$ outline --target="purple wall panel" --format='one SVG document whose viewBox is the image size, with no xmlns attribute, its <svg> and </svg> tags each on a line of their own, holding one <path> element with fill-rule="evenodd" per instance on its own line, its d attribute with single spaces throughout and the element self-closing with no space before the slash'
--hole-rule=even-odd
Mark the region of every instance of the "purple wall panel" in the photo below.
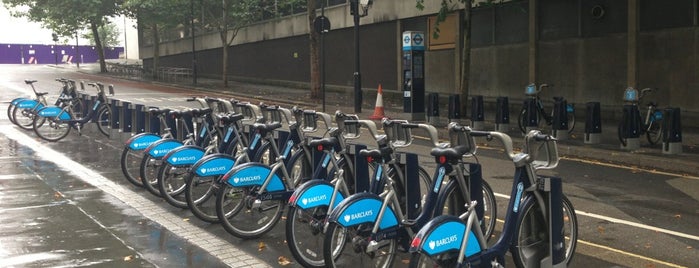
<svg viewBox="0 0 699 268">
<path fill-rule="evenodd" d="M 55 46 L 51 45 L 15 44 L 0 44 L 0 64 L 46 64 L 63 63 L 67 61 L 74 63 L 81 59 L 80 63 L 95 63 L 99 59 L 97 51 L 94 46 L 79 46 L 76 52 L 76 46 L 66 45 L 59 45 Z M 120 54 L 124 51 L 123 47 L 109 47 L 104 49 L 105 55 L 105 59 L 118 59 Z"/>
</svg>

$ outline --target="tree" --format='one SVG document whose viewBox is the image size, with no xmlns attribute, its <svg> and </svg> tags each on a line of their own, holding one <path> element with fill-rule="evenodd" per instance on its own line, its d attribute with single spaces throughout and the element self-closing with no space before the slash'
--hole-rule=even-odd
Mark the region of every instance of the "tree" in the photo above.
<svg viewBox="0 0 699 268">
<path fill-rule="evenodd" d="M 120 33 L 119 29 L 117 29 L 116 25 L 106 20 L 102 26 L 98 27 L 98 32 L 104 46 L 109 47 L 114 47 L 119 46 L 120 42 L 119 38 L 121 33 Z M 95 45 L 93 34 L 92 32 L 88 32 L 90 33 L 83 34 L 82 37 L 89 40 L 91 45 Z"/>
<path fill-rule="evenodd" d="M 94 39 L 95 45 L 99 55 L 101 72 L 107 72 L 106 65 L 104 58 L 104 52 L 98 29 L 103 23 L 105 18 L 116 15 L 119 11 L 119 6 L 123 0 L 3 0 L 3 2 L 8 9 L 16 9 L 20 7 L 28 7 L 27 11 L 16 11 L 13 15 L 26 17 L 32 21 L 40 22 L 46 27 L 61 36 L 70 36 L 77 33 L 78 29 L 89 28 L 92 32 Z"/>
</svg>

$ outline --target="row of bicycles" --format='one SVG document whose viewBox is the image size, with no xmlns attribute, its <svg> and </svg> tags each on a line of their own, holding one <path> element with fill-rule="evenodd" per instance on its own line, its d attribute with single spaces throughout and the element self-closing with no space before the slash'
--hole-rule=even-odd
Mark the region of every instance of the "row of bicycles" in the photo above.
<svg viewBox="0 0 699 268">
<path fill-rule="evenodd" d="M 546 260 L 569 264 L 574 254 L 577 241 L 577 219 L 571 202 L 551 184 L 552 179 L 537 175 L 537 171 L 555 168 L 558 163 L 556 139 L 535 130 L 525 134 L 523 150 L 514 152 L 511 138 L 505 133 L 479 131 L 454 123 L 448 125 L 449 141 L 439 142 L 437 129 L 432 125 L 385 119 L 379 123 L 339 111 L 332 115 L 317 111 L 266 105 L 219 98 L 193 97 L 187 100 L 198 102 L 202 108 L 180 110 L 152 108 L 147 112 L 160 121 L 161 132 L 137 134 L 126 141 L 121 157 L 121 168 L 126 179 L 176 207 L 189 210 L 202 221 L 219 224 L 232 235 L 246 240 L 266 235 L 281 219 L 285 225 L 287 246 L 297 262 L 305 267 L 393 267 L 399 254 L 411 253 L 410 267 L 505 267 L 505 254 L 510 252 L 517 267 L 540 267 Z M 482 177 L 482 166 L 478 163 L 476 139 L 498 140 L 515 171 L 503 229 L 493 244 L 498 208 L 493 191 Z M 417 160 L 417 156 L 407 148 L 413 145 L 415 131 L 422 131 L 429 139 L 435 168 L 432 176 Z M 559 254 L 552 259 L 551 249 Z"/>
<path fill-rule="evenodd" d="M 49 92 L 38 92 L 35 86 L 36 80 L 25 80 L 25 83 L 31 87 L 34 97 L 22 97 L 13 99 L 7 109 L 7 114 L 10 121 L 22 129 L 35 132 L 37 136 L 45 140 L 53 142 L 63 139 L 74 129 L 81 135 L 84 126 L 91 122 L 95 122 L 101 134 L 109 136 L 113 113 L 112 108 L 107 99 L 108 95 L 114 95 L 113 85 L 108 87 L 108 92 L 105 91 L 105 87 L 102 83 L 96 82 L 86 84 L 95 88 L 97 93 L 87 100 L 83 96 L 85 83 L 81 81 L 81 90 L 78 89 L 76 81 L 63 78 L 56 79 L 61 85 L 57 96 L 48 96 Z M 50 106 L 49 99 L 55 99 Z"/>
</svg>

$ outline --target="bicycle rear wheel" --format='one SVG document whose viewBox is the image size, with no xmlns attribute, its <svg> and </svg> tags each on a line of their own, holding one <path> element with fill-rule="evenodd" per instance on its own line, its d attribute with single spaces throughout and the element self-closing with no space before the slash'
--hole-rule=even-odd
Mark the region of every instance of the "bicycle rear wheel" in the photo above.
<svg viewBox="0 0 699 268">
<path fill-rule="evenodd" d="M 122 152 L 121 159 L 121 168 L 122 172 L 127 180 L 134 185 L 139 187 L 143 187 L 143 183 L 140 174 L 140 163 L 142 162 L 144 150 L 133 150 L 127 145 Z"/>
<path fill-rule="evenodd" d="M 527 118 L 528 117 L 527 112 L 528 112 L 527 109 L 522 109 L 518 117 L 518 126 L 522 133 L 526 133 L 526 129 L 528 125 Z M 541 116 L 538 112 L 535 111 L 535 113 L 537 113 L 537 121 L 540 125 L 541 120 Z"/>
<path fill-rule="evenodd" d="M 216 211 L 222 226 L 229 233 L 239 238 L 248 239 L 256 238 L 261 236 L 273 228 L 280 219 L 287 200 L 262 200 L 258 199 L 257 194 L 259 187 L 232 187 L 224 183 L 220 193 L 216 198 Z"/>
<path fill-rule="evenodd" d="M 369 252 L 366 251 L 369 239 L 370 227 L 352 227 L 346 228 L 332 221 L 328 226 L 323 245 L 323 254 L 325 261 L 326 267 L 382 267 L 386 268 L 391 267 L 395 258 L 397 247 L 396 239 L 387 239 L 379 242 L 380 246 L 376 250 Z"/>
<path fill-rule="evenodd" d="M 188 208 L 184 193 L 186 185 L 186 177 L 191 166 L 174 166 L 166 163 L 159 169 L 157 188 L 165 201 L 177 208 Z"/>
<path fill-rule="evenodd" d="M 219 221 L 216 211 L 216 197 L 218 190 L 220 187 L 219 183 L 217 182 L 220 176 L 209 176 L 201 177 L 191 172 L 186 178 L 185 195 L 185 199 L 190 210 L 196 217 L 206 222 L 213 223 L 218 223 Z"/>
<path fill-rule="evenodd" d="M 537 265 L 543 256 L 540 254 L 548 254 L 549 240 L 548 224 L 544 219 L 541 208 L 537 202 L 530 202 L 523 207 L 519 216 L 515 234 L 516 236 L 515 244 L 512 250 L 513 259 L 517 267 L 532 267 L 535 262 Z M 576 215 L 572 204 L 565 195 L 562 195 L 563 223 L 563 228 L 561 231 L 565 239 L 565 262 L 569 266 L 572 260 L 575 250 L 577 242 L 578 226 Z"/>
<path fill-rule="evenodd" d="M 17 124 L 15 123 L 14 114 L 14 109 L 16 109 L 16 105 L 14 105 L 11 103 L 10 103 L 7 108 L 7 115 L 9 120 L 14 124 Z"/>
<path fill-rule="evenodd" d="M 157 188 L 157 182 L 158 184 L 157 175 L 159 170 L 162 165 L 162 159 L 153 158 L 150 154 L 146 154 L 141 162 L 140 169 L 140 175 L 144 188 L 149 192 L 157 197 L 161 197 L 160 192 Z"/>
<path fill-rule="evenodd" d="M 39 137 L 43 139 L 51 142 L 55 142 L 60 140 L 66 137 L 69 133 L 71 128 L 69 123 L 65 121 L 54 118 L 50 118 L 38 116 L 36 116 L 33 121 L 34 131 Z"/>
<path fill-rule="evenodd" d="M 32 130 L 34 118 L 37 117 L 36 112 L 33 108 L 18 108 L 15 106 L 12 107 L 16 107 L 12 111 L 12 115 L 11 120 L 18 126 L 23 129 L 28 130 Z"/>
<path fill-rule="evenodd" d="M 450 252 L 444 253 L 437 256 L 430 257 L 426 255 L 419 253 L 412 253 L 411 256 L 409 266 L 411 268 L 418 268 L 451 267 L 457 267 L 456 263 L 458 256 L 458 251 L 452 251 Z"/>
<path fill-rule="evenodd" d="M 568 126 L 568 133 L 572 133 L 574 129 L 576 121 L 575 120 L 575 116 L 574 109 L 572 112 L 570 111 L 567 112 Z"/>
</svg>

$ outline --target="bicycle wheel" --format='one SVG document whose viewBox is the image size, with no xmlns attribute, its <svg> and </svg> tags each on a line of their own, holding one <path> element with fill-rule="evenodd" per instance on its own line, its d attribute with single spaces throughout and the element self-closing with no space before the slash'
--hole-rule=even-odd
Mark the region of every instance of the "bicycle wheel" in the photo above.
<svg viewBox="0 0 699 268">
<path fill-rule="evenodd" d="M 625 137 L 624 139 L 625 125 L 623 119 L 622 122 L 619 123 L 618 128 L 617 134 L 619 142 L 621 143 L 621 145 L 625 147 L 627 145 L 627 141 Z"/>
<path fill-rule="evenodd" d="M 428 194 L 431 190 L 432 179 L 430 175 L 425 171 L 423 167 L 418 167 L 418 171 L 420 200 L 419 208 L 415 211 L 414 215 L 417 216 L 421 211 L 426 201 Z M 398 178 L 394 168 L 388 171 L 388 176 L 390 176 L 394 182 L 396 193 L 402 210 L 407 213 L 408 210 L 407 205 L 407 201 L 405 189 L 406 189 L 404 182 L 399 179 Z M 407 174 L 403 174 L 404 177 Z"/>
<path fill-rule="evenodd" d="M 646 130 L 646 137 L 648 141 L 651 145 L 654 145 L 661 141 L 663 131 L 662 122 L 663 121 L 656 119 L 652 119 L 654 120 L 650 120 L 650 123 Z M 650 115 L 653 116 L 655 115 Z"/>
<path fill-rule="evenodd" d="M 140 187 L 144 187 L 142 180 L 140 176 L 140 163 L 142 162 L 144 150 L 132 150 L 129 146 L 125 146 L 122 152 L 121 159 L 121 169 L 124 176 L 129 182 L 136 186 Z"/>
<path fill-rule="evenodd" d="M 409 266 L 411 268 L 425 268 L 444 267 L 446 268 L 457 267 L 456 262 L 457 262 L 458 252 L 456 251 L 452 251 L 430 257 L 426 255 L 419 253 L 412 253 L 411 256 Z"/>
<path fill-rule="evenodd" d="M 17 124 L 15 123 L 14 114 L 14 109 L 16 109 L 16 105 L 12 104 L 14 103 L 12 102 L 8 105 L 7 110 L 7 116 L 10 121 L 14 124 Z"/>
<path fill-rule="evenodd" d="M 495 197 L 491 187 L 484 179 L 482 182 L 482 186 L 483 200 L 477 200 L 479 204 L 483 204 L 484 211 L 481 226 L 484 237 L 489 240 L 495 228 L 497 217 L 497 209 Z M 445 197 L 443 204 L 437 204 L 437 209 L 434 216 L 445 215 L 453 215 L 457 216 L 466 211 L 464 205 L 466 202 L 456 182 L 447 183 L 443 193 Z M 440 206 L 444 209 L 439 210 Z"/>
<path fill-rule="evenodd" d="M 574 129 L 576 121 L 575 120 L 575 114 L 574 110 L 567 112 L 568 126 L 568 133 L 572 133 Z"/>
<path fill-rule="evenodd" d="M 393 262 L 396 254 L 397 246 L 395 239 L 387 239 L 378 242 L 380 246 L 376 250 L 369 252 L 366 251 L 369 241 L 368 236 L 371 230 L 370 227 L 359 226 L 346 228 L 332 221 L 328 226 L 323 245 L 323 253 L 326 267 L 392 267 Z"/>
<path fill-rule="evenodd" d="M 245 239 L 250 239 L 259 237 L 273 228 L 280 219 L 287 200 L 262 200 L 258 199 L 257 194 L 259 187 L 233 187 L 224 183 L 220 193 L 216 198 L 216 211 L 222 226 L 229 233 L 237 237 Z"/>
<path fill-rule="evenodd" d="M 515 246 L 512 249 L 512 254 L 516 267 L 532 267 L 534 263 L 538 264 L 542 257 L 548 253 L 549 244 L 548 231 L 548 223 L 544 220 L 541 208 L 537 202 L 529 202 L 521 211 L 517 222 Z M 563 229 L 561 231 L 565 238 L 565 261 L 567 265 L 570 265 L 576 248 L 578 231 L 577 220 L 573 206 L 566 196 L 562 194 L 563 224 Z"/>
<path fill-rule="evenodd" d="M 161 197 L 159 190 L 157 188 L 157 175 L 159 170 L 162 165 L 162 159 L 155 158 L 149 154 L 145 154 L 141 162 L 140 167 L 140 175 L 144 188 L 157 197 Z"/>
<path fill-rule="evenodd" d="M 184 192 L 186 185 L 186 179 L 190 165 L 180 166 L 174 166 L 166 162 L 161 167 L 158 174 L 157 187 L 161 197 L 167 202 L 173 206 L 179 208 L 188 208 Z"/>
<path fill-rule="evenodd" d="M 111 136 L 110 135 L 111 123 L 113 119 L 112 116 L 111 106 L 109 105 L 104 105 L 99 108 L 99 110 L 96 123 L 98 128 L 101 133 L 107 137 Z"/>
<path fill-rule="evenodd" d="M 38 116 L 36 116 L 33 122 L 34 131 L 39 137 L 43 139 L 51 142 L 55 142 L 60 140 L 66 137 L 69 133 L 71 128 L 68 122 L 54 118 L 50 118 Z"/>
<path fill-rule="evenodd" d="M 34 126 L 33 125 L 34 118 L 36 117 L 36 110 L 32 108 L 19 108 L 15 107 L 12 111 L 12 118 L 14 123 L 21 128 L 27 130 L 32 130 Z"/>
<path fill-rule="evenodd" d="M 220 184 L 217 182 L 220 176 L 209 176 L 201 177 L 191 172 L 186 178 L 185 195 L 185 199 L 190 210 L 195 216 L 203 221 L 210 223 L 218 223 L 219 221 L 216 211 L 216 197 Z"/>
</svg>

